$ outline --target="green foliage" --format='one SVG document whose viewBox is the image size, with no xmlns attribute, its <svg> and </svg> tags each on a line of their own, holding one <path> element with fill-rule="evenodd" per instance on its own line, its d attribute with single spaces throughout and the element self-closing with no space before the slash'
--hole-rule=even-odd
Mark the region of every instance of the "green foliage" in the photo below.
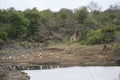
<svg viewBox="0 0 120 80">
<path fill-rule="evenodd" d="M 54 26 L 50 26 L 48 27 L 50 30 L 55 31 L 55 32 L 59 30 L 60 27 L 56 25 Z"/>
<path fill-rule="evenodd" d="M 24 40 L 34 42 L 36 41 L 41 42 L 58 41 L 56 40 L 63 41 L 70 41 L 71 36 L 76 32 L 76 36 L 77 40 L 84 44 L 96 44 L 107 43 L 118 40 L 119 39 L 120 25 L 120 7 L 115 5 L 116 6 L 112 6 L 108 9 L 104 11 L 100 11 L 100 10 L 99 6 L 95 3 L 91 3 L 89 6 L 90 11 L 89 12 L 87 7 L 82 7 L 73 11 L 69 9 L 66 9 L 64 8 L 57 12 L 52 12 L 54 11 L 48 10 L 39 11 L 35 8 L 31 9 L 28 9 L 24 11 L 18 11 L 13 8 L 5 9 L 7 10 L 1 9 L 0 10 L 0 43 L 5 41 L 14 40 Z"/>
<path fill-rule="evenodd" d="M 56 19 L 63 19 L 61 20 L 66 19 L 67 19 L 71 17 L 73 14 L 73 12 L 71 10 L 63 8 L 64 9 L 62 9 L 58 12 L 56 17 L 58 18 Z"/>
<path fill-rule="evenodd" d="M 25 17 L 23 13 L 14 11 L 15 12 L 12 12 L 9 18 L 10 18 L 9 22 L 14 26 L 15 25 L 16 26 L 17 25 L 21 25 L 28 26 L 29 22 Z"/>
<path fill-rule="evenodd" d="M 112 20 L 111 22 L 112 19 L 110 19 L 109 13 L 103 12 L 102 13 L 101 12 L 99 16 L 98 14 L 98 19 L 101 24 L 104 25 L 109 24 L 107 23 L 112 23 Z"/>
<path fill-rule="evenodd" d="M 104 43 L 108 43 L 113 41 L 114 39 L 115 32 L 114 34 L 115 30 L 115 29 L 111 27 L 106 27 L 102 29 L 102 32 L 103 36 L 102 35 L 103 39 L 102 42 Z"/>
<path fill-rule="evenodd" d="M 75 15 L 75 16 L 79 23 L 83 24 L 84 20 L 86 19 L 88 15 L 88 11 L 86 7 L 82 7 L 78 10 L 76 10 Z"/>
<path fill-rule="evenodd" d="M 118 31 L 116 31 L 115 34 L 115 41 L 120 42 L 120 30 Z"/>
<path fill-rule="evenodd" d="M 53 18 L 54 15 L 52 11 L 48 10 L 44 10 L 40 12 L 41 18 L 40 16 L 40 20 L 41 24 L 45 25 L 49 23 L 47 22 L 49 22 L 51 18 Z"/>
<path fill-rule="evenodd" d="M 15 38 L 13 39 L 18 38 L 25 34 L 27 30 L 27 28 L 23 26 L 13 26 L 10 28 L 9 29 L 8 33 L 9 31 L 9 37 L 13 38 Z"/>
<path fill-rule="evenodd" d="M 1 31 L 0 29 L 0 40 L 2 41 L 3 40 L 7 40 L 8 34 L 6 31 Z"/>
<path fill-rule="evenodd" d="M 0 28 L 0 40 L 2 41 L 6 41 L 8 38 L 8 34 L 6 26 L 2 27 L 1 25 Z"/>
<path fill-rule="evenodd" d="M 10 21 L 9 21 L 11 25 L 9 28 L 9 36 L 12 38 L 16 38 L 20 37 L 27 32 L 27 27 L 29 24 L 29 23 L 28 19 L 25 19 L 24 14 L 23 14 L 19 12 L 15 12 L 17 11 L 13 12 L 12 12 L 10 16 Z"/>
<path fill-rule="evenodd" d="M 0 44 L 4 43 L 2 42 L 4 41 L 0 39 Z"/>
<path fill-rule="evenodd" d="M 92 44 L 95 44 L 108 43 L 114 40 L 115 33 L 115 29 L 113 27 L 109 27 L 105 26 L 107 27 L 103 26 L 105 27 L 100 29 L 94 30 L 90 30 L 86 35 L 86 40 L 85 40 L 80 43 L 90 45 Z"/>
<path fill-rule="evenodd" d="M 81 42 L 83 44 L 96 44 L 101 42 L 102 38 L 102 30 L 100 29 L 96 30 L 91 30 L 87 33 L 86 40 Z"/>
<path fill-rule="evenodd" d="M 94 29 L 96 25 L 96 20 L 93 18 L 89 17 L 85 19 L 84 22 L 84 23 L 86 27 Z"/>
<path fill-rule="evenodd" d="M 31 36 L 35 36 L 35 34 L 39 31 L 40 23 L 40 15 L 39 11 L 35 8 L 34 8 L 31 10 L 25 11 L 25 15 L 27 19 L 28 18 L 30 22 L 30 23 L 28 27 L 28 35 Z"/>
</svg>

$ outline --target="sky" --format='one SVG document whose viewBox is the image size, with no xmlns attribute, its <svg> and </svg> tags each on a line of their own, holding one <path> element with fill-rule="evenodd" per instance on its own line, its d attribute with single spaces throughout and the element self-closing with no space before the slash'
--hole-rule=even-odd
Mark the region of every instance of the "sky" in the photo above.
<svg viewBox="0 0 120 80">
<path fill-rule="evenodd" d="M 108 8 L 110 6 L 108 5 L 120 4 L 120 0 L 0 0 L 0 9 L 6 9 L 12 7 L 13 7 L 17 10 L 24 10 L 30 8 L 30 9 L 34 7 L 38 7 L 36 8 L 40 10 L 40 11 L 42 10 L 49 9 L 53 11 L 59 11 L 61 8 L 74 9 L 78 8 L 82 6 L 86 6 L 92 1 L 96 2 L 101 8 L 102 6 L 102 10 L 104 10 Z"/>
</svg>

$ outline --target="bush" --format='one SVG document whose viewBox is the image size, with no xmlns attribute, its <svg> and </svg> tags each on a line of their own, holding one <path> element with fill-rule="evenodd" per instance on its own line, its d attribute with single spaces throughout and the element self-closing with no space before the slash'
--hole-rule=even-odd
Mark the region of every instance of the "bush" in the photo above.
<svg viewBox="0 0 120 80">
<path fill-rule="evenodd" d="M 116 42 L 120 42 L 120 31 L 116 31 L 115 34 L 115 40 Z"/>
<path fill-rule="evenodd" d="M 0 39 L 0 46 L 3 42 L 4 41 Z"/>
<path fill-rule="evenodd" d="M 0 31 L 0 40 L 6 40 L 7 38 L 8 33 L 4 31 Z"/>
<path fill-rule="evenodd" d="M 85 45 L 89 44 L 93 44 L 100 43 L 102 38 L 102 34 L 101 31 L 103 30 L 100 29 L 96 30 L 91 30 L 87 33 L 86 38 L 87 39 L 81 42 L 83 44 L 87 44 Z"/>
<path fill-rule="evenodd" d="M 95 44 L 108 43 L 113 41 L 115 36 L 115 29 L 110 27 L 106 27 L 104 28 L 99 29 L 95 30 L 92 30 L 88 31 L 87 35 L 86 33 L 86 37 L 85 40 L 81 41 L 81 44 L 92 45 L 90 44 Z"/>
</svg>

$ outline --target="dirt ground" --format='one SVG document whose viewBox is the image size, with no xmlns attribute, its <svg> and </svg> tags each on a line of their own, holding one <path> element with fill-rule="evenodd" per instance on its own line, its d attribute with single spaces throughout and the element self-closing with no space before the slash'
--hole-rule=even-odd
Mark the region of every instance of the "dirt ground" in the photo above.
<svg viewBox="0 0 120 80">
<path fill-rule="evenodd" d="M 103 51 L 104 45 L 98 45 L 88 46 L 76 44 L 53 44 L 55 45 L 50 45 L 41 49 L 37 51 L 25 53 L 23 56 L 23 54 L 20 56 L 16 56 L 16 58 L 12 59 L 14 58 L 6 59 L 0 59 L 0 62 L 3 63 L 9 62 L 14 63 L 31 63 L 42 64 L 47 63 L 45 64 L 49 63 L 48 64 L 50 63 L 63 65 L 85 65 L 89 66 L 87 65 L 94 66 L 109 66 L 120 65 L 119 62 L 120 64 L 120 56 L 117 52 L 117 54 L 109 47 L 104 50 Z"/>
</svg>

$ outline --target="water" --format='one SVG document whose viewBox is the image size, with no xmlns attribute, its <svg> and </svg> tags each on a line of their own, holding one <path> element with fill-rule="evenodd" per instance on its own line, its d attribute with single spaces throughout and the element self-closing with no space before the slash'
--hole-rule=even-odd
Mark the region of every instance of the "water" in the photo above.
<svg viewBox="0 0 120 80">
<path fill-rule="evenodd" d="M 25 70 L 24 72 L 28 73 L 29 77 L 30 75 L 30 80 L 120 80 L 119 78 L 120 76 L 120 67 L 71 67 L 67 68 L 59 68 L 53 69 L 37 70 Z"/>
</svg>

